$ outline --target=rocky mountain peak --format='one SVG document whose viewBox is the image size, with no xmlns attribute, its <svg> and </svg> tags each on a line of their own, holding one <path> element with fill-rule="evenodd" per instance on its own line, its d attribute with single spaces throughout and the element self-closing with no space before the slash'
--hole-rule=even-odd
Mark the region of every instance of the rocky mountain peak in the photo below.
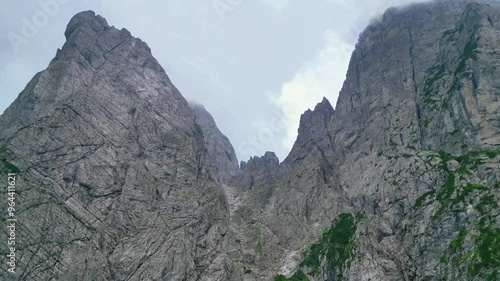
<svg viewBox="0 0 500 281">
<path fill-rule="evenodd" d="M 244 163 L 242 167 L 241 168 L 242 170 L 251 169 L 269 168 L 270 169 L 277 167 L 279 164 L 279 159 L 274 152 L 267 151 L 264 155 L 259 157 L 257 156 L 251 157 L 248 162 Z"/>
<path fill-rule="evenodd" d="M 99 15 L 96 15 L 94 11 L 84 11 L 79 13 L 72 17 L 72 18 L 68 24 L 65 32 L 65 36 L 67 40 L 75 33 L 82 29 L 91 30 L 97 33 L 101 33 L 110 27 L 105 19 Z"/>
<path fill-rule="evenodd" d="M 315 107 L 313 111 L 309 109 L 301 115 L 297 138 L 290 153 L 285 160 L 284 163 L 292 162 L 297 159 L 301 159 L 310 152 L 310 146 L 317 146 L 317 144 L 322 142 L 322 139 L 328 138 L 328 132 L 327 134 L 328 127 L 335 113 L 335 111 L 328 99 L 325 96 Z"/>
<path fill-rule="evenodd" d="M 18 203 L 33 206 L 23 211 L 19 234 L 23 239 L 19 246 L 26 254 L 25 266 L 15 279 L 40 280 L 58 279 L 63 280 L 190 280 L 206 276 L 213 266 L 223 268 L 224 261 L 215 261 L 221 254 L 221 250 L 198 245 L 220 245 L 227 232 L 228 207 L 222 188 L 214 175 L 211 155 L 202 130 L 195 122 L 195 114 L 152 55 L 146 44 L 126 31 L 109 27 L 104 19 L 89 11 L 78 14 L 71 20 L 66 33 L 67 41 L 46 69 L 35 76 L 15 101 L 0 118 L 0 159 L 9 159 L 10 166 L 20 170 Z M 40 256 L 32 245 L 56 245 L 60 246 L 48 246 Z M 228 279 L 227 274 L 214 269 L 214 279 Z M 37 265 L 52 262 L 51 271 Z M 165 261 L 164 256 L 180 257 Z M 41 222 L 40 215 L 48 219 Z M 2 271 L 0 279 L 5 280 Z"/>
<path fill-rule="evenodd" d="M 315 106 L 314 110 L 308 110 L 302 114 L 298 131 L 297 141 L 296 145 L 300 145 L 304 144 L 310 140 L 315 138 L 323 134 L 327 127 L 334 113 L 334 109 L 328 100 L 324 97 L 322 101 Z"/>
<path fill-rule="evenodd" d="M 333 114 L 334 109 L 329 101 L 326 97 L 323 97 L 322 101 L 318 103 L 315 107 L 314 111 L 321 111 L 330 112 Z"/>
<path fill-rule="evenodd" d="M 247 188 L 251 188 L 255 186 L 261 186 L 259 185 L 269 184 L 273 181 L 276 170 L 280 164 L 279 159 L 274 152 L 267 151 L 263 156 L 259 157 L 255 156 L 250 158 L 247 162 L 242 161 L 240 165 L 240 172 L 231 182 L 233 185 Z"/>
<path fill-rule="evenodd" d="M 131 62 L 136 62 L 155 69 L 155 71 L 163 71 L 152 55 L 149 46 L 145 42 L 138 38 L 133 37 L 129 31 L 124 28 L 119 30 L 113 26 L 109 26 L 106 20 L 92 11 L 86 11 L 76 14 L 70 21 L 65 32 L 65 35 L 67 40 L 62 49 L 58 54 L 55 59 L 73 57 L 81 55 L 96 69 L 103 64 L 107 56 L 116 49 L 119 49 L 123 56 Z"/>
</svg>

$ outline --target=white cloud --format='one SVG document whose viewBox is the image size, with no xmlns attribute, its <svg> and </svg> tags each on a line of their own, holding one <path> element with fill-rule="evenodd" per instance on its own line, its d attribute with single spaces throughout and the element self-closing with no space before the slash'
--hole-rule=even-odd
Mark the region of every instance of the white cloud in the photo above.
<svg viewBox="0 0 500 281">
<path fill-rule="evenodd" d="M 286 119 L 287 129 L 287 136 L 282 145 L 289 151 L 293 144 L 296 138 L 298 126 L 301 114 L 308 108 L 313 108 L 323 97 L 327 97 L 333 105 L 335 104 L 340 90 L 345 79 L 346 72 L 353 46 L 347 42 L 336 33 L 329 30 L 324 34 L 325 44 L 317 53 L 313 59 L 305 63 L 302 68 L 298 71 L 293 79 L 283 84 L 279 97 L 271 100 L 283 110 Z"/>
</svg>

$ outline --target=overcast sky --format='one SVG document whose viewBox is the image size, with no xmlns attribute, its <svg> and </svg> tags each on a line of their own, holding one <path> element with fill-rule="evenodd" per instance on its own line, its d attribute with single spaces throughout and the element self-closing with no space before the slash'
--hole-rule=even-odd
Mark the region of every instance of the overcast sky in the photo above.
<svg viewBox="0 0 500 281">
<path fill-rule="evenodd" d="M 119 28 L 126 27 L 134 36 L 145 40 L 174 83 L 186 99 L 203 104 L 214 117 L 221 131 L 227 135 L 233 144 L 240 160 L 245 160 L 254 155 L 263 155 L 265 151 L 275 151 L 281 161 L 285 158 L 295 140 L 300 116 L 306 109 L 313 108 L 325 95 L 334 106 L 344 79 L 351 53 L 360 33 L 373 18 L 383 13 L 388 7 L 407 5 L 411 0 L 322 0 L 311 1 L 295 0 L 153 0 L 147 1 L 129 0 L 21 0 L 4 3 L 0 15 L 0 86 L 1 90 L 0 113 L 15 99 L 35 73 L 46 68 L 58 48 L 63 45 L 65 28 L 71 17 L 78 12 L 91 9 L 106 18 L 109 24 Z M 35 32 L 28 33 L 22 28 L 30 24 L 37 28 Z"/>
</svg>

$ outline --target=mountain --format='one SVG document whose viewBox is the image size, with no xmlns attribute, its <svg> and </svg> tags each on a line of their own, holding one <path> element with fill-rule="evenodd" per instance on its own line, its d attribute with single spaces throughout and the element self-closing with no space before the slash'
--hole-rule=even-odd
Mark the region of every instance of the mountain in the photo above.
<svg viewBox="0 0 500 281">
<path fill-rule="evenodd" d="M 18 218 L 17 272 L 13 280 L 195 280 L 227 279 L 227 272 L 221 272 L 219 263 L 225 264 L 221 244 L 228 231 L 228 207 L 224 193 L 211 169 L 203 132 L 194 120 L 196 116 L 155 59 L 146 43 L 132 36 L 127 30 L 110 27 L 103 18 L 91 12 L 84 12 L 75 16 L 68 25 L 65 35 L 67 40 L 46 69 L 35 76 L 13 104 L 7 109 L 0 119 L 2 156 L 4 167 L 18 170 L 17 192 Z M 2 280 L 9 276 L 2 267 Z"/>
<path fill-rule="evenodd" d="M 67 40 L 47 69 L 37 74 L 0 118 L 0 152 L 2 173 L 17 173 L 16 275 L 0 270 L 2 280 L 291 280 L 308 281 L 367 280 L 496 280 L 500 278 L 500 111 L 499 90 L 500 3 L 492 1 L 443 0 L 387 10 L 379 21 L 374 21 L 361 35 L 353 53 L 345 81 L 335 109 L 326 98 L 302 115 L 296 141 L 289 155 L 281 163 L 272 151 L 238 165 L 234 149 L 204 107 L 186 102 L 153 56 L 148 46 L 124 29 L 118 30 L 90 11 L 75 15 L 65 33 Z M 0 260 L 6 265 L 5 253 Z M 2 228 L 6 238 L 9 230 Z"/>
</svg>

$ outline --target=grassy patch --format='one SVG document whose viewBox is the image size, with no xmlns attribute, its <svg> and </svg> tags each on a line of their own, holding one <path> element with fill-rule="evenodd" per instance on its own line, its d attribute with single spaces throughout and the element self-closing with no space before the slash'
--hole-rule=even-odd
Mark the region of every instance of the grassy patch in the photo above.
<svg viewBox="0 0 500 281">
<path fill-rule="evenodd" d="M 458 236 L 457 237 L 449 246 L 450 249 L 454 251 L 455 251 L 462 248 L 463 243 L 467 235 L 467 229 L 464 227 L 462 227 L 459 232 Z"/>
<path fill-rule="evenodd" d="M 0 154 L 4 154 L 9 152 L 9 150 L 7 146 L 8 145 L 2 145 L 4 146 L 0 146 Z"/>
<path fill-rule="evenodd" d="M 488 214 L 493 209 L 495 209 L 499 207 L 497 200 L 496 200 L 492 194 L 486 194 L 482 196 L 481 195 L 479 202 L 475 207 L 477 211 L 484 215 Z"/>
<path fill-rule="evenodd" d="M 460 74 L 464 71 L 466 62 L 471 59 L 476 60 L 477 58 L 477 52 L 478 42 L 479 38 L 474 38 L 475 34 L 473 33 L 464 48 L 463 52 L 461 56 L 458 64 L 455 71 L 455 76 L 459 75 Z"/>
<path fill-rule="evenodd" d="M 451 82 L 451 85 L 448 89 L 448 96 L 440 97 L 436 96 L 437 92 L 439 88 L 436 85 L 439 80 L 441 87 L 445 85 L 447 79 L 442 79 L 446 74 L 446 66 L 443 64 L 437 65 L 427 70 L 425 78 L 423 102 L 431 108 L 436 109 L 436 105 L 439 101 L 439 107 L 448 107 L 449 102 L 466 67 L 467 62 L 471 60 L 477 60 L 479 37 L 476 37 L 476 31 L 474 31 L 465 45 L 459 58 L 454 71 Z M 464 23 L 462 23 L 459 28 L 446 31 L 443 35 L 444 39 L 449 42 L 458 34 L 462 32 L 464 27 Z"/>
<path fill-rule="evenodd" d="M 489 189 L 485 186 L 484 186 L 476 184 L 469 184 L 463 188 L 457 195 L 457 197 L 451 202 L 454 204 L 461 203 L 459 202 L 465 203 L 465 198 L 472 193 L 477 190 L 478 191 L 486 191 Z"/>
<path fill-rule="evenodd" d="M 262 252 L 263 246 L 263 244 L 259 242 L 259 243 L 256 244 L 255 248 L 255 252 L 258 253 Z"/>
<path fill-rule="evenodd" d="M 415 207 L 419 207 L 423 205 L 427 198 L 433 196 L 436 192 L 435 190 L 431 190 L 431 191 L 425 193 L 417 199 L 415 203 Z"/>
<path fill-rule="evenodd" d="M 436 198 L 440 203 L 440 207 L 437 211 L 433 216 L 432 219 L 434 220 L 440 217 L 450 206 L 450 198 L 453 193 L 455 190 L 455 178 L 454 174 L 450 173 L 449 173 L 446 181 L 443 185 L 438 193 L 437 192 Z"/>
<path fill-rule="evenodd" d="M 11 163 L 5 160 L 1 160 L 0 162 L 3 167 L 9 172 L 14 173 L 19 173 L 20 171 L 20 169 L 18 167 Z"/>
<path fill-rule="evenodd" d="M 474 170 L 484 163 L 484 158 L 486 157 L 492 159 L 500 155 L 500 149 L 495 150 L 483 151 L 472 151 L 460 156 L 454 156 L 448 153 L 440 151 L 438 153 L 441 159 L 441 163 L 437 166 L 447 174 L 447 178 L 445 182 L 436 194 L 436 200 L 440 202 L 440 207 L 433 216 L 432 218 L 435 219 L 439 218 L 446 210 L 455 205 L 461 203 L 465 203 L 467 197 L 468 197 L 477 190 L 481 193 L 488 191 L 488 187 L 482 185 L 469 183 L 464 187 L 456 187 L 457 174 L 460 179 L 464 179 L 464 175 L 470 174 L 470 170 Z M 427 198 L 434 195 L 432 192 L 431 193 L 425 194 L 418 198 L 415 204 L 416 207 L 421 206 Z M 453 172 L 449 170 L 447 164 L 450 160 L 455 160 L 461 165 Z M 482 202 L 485 204 L 488 202 L 484 201 Z"/>
<path fill-rule="evenodd" d="M 458 266 L 465 266 L 471 279 L 478 277 L 485 280 L 498 280 L 490 278 L 496 278 L 500 267 L 500 228 L 495 227 L 495 219 L 491 214 L 492 210 L 486 211 L 483 209 L 478 211 L 484 214 L 476 225 L 462 226 L 456 238 L 450 243 L 449 247 L 451 254 L 456 256 L 451 260 Z M 464 248 L 464 241 L 467 239 L 473 242 L 472 247 Z M 498 204 L 492 204 L 492 206 L 498 206 Z M 492 202 L 488 198 L 487 202 Z"/>
<path fill-rule="evenodd" d="M 355 217 L 351 214 L 341 214 L 335 225 L 324 233 L 320 240 L 311 246 L 307 252 L 306 256 L 300 265 L 300 266 L 310 269 L 309 274 L 313 276 L 318 274 L 321 263 L 324 258 L 330 266 L 337 268 L 341 275 L 352 256 L 354 245 L 354 236 L 356 229 Z"/>
<path fill-rule="evenodd" d="M 480 229 L 480 234 L 474 237 L 477 247 L 477 254 L 480 259 L 475 261 L 477 262 L 472 266 L 471 276 L 476 276 L 482 271 L 486 271 L 490 269 L 496 270 L 500 268 L 500 229 L 492 227 L 491 225 Z"/>
<path fill-rule="evenodd" d="M 488 158 L 493 159 L 499 156 L 500 149 L 486 151 L 473 151 L 461 156 L 455 157 L 445 153 L 440 153 L 443 162 L 453 159 L 457 161 L 461 166 L 455 172 L 449 171 L 443 163 L 439 164 L 448 173 L 448 178 L 441 190 L 437 193 L 436 198 L 440 202 L 441 206 L 432 218 L 438 218 L 443 212 L 447 211 L 453 206 L 460 203 L 473 205 L 477 212 L 478 218 L 476 222 L 462 226 L 454 240 L 449 244 L 450 256 L 446 261 L 452 261 L 457 266 L 466 268 L 470 279 L 479 278 L 482 280 L 497 280 L 500 263 L 500 229 L 496 225 L 497 218 L 494 215 L 499 207 L 499 201 L 493 192 L 493 188 L 498 188 L 498 182 L 493 187 L 489 187 L 479 184 L 469 183 L 462 187 L 455 186 L 455 178 L 454 173 L 461 173 L 465 171 L 477 169 Z"/>
<path fill-rule="evenodd" d="M 442 79 L 444 77 L 446 68 L 444 64 L 440 64 L 442 65 L 435 66 L 426 71 L 426 78 L 424 88 L 424 101 L 429 102 L 433 100 L 431 98 L 435 90 L 434 84 L 438 81 Z"/>
<path fill-rule="evenodd" d="M 355 217 L 351 214 L 345 213 L 340 215 L 332 227 L 324 232 L 320 239 L 315 243 L 310 246 L 304 254 L 304 259 L 299 265 L 299 269 L 292 277 L 288 278 L 280 274 L 273 279 L 276 281 L 298 281 L 309 280 L 308 275 L 315 276 L 319 274 L 321 266 L 325 265 L 331 268 L 335 268 L 338 275 L 335 280 L 341 281 L 344 270 L 348 267 L 353 255 L 356 245 L 355 234 L 357 226 L 357 222 L 363 218 L 360 214 Z M 307 269 L 308 274 L 307 276 L 302 269 Z"/>
</svg>

